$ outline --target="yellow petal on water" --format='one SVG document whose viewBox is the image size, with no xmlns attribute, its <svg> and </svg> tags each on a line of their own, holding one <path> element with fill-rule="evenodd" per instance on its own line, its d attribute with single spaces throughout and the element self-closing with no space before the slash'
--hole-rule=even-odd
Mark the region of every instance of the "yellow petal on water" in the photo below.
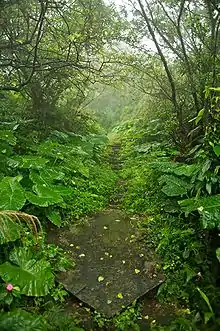
<svg viewBox="0 0 220 331">
<path fill-rule="evenodd" d="M 135 273 L 137 274 L 141 272 L 140 271 L 139 269 L 135 269 Z"/>
<path fill-rule="evenodd" d="M 106 230 L 109 228 L 105 226 L 103 228 Z"/>
<path fill-rule="evenodd" d="M 113 302 L 111 300 L 107 300 L 107 304 L 111 304 Z"/>
<path fill-rule="evenodd" d="M 71 243 L 70 246 L 71 247 L 73 247 L 75 245 Z"/>
<path fill-rule="evenodd" d="M 109 256 L 109 253 L 107 252 L 103 253 L 107 256 Z"/>
<path fill-rule="evenodd" d="M 98 278 L 98 281 L 101 282 L 104 280 L 104 277 L 100 275 Z"/>
</svg>

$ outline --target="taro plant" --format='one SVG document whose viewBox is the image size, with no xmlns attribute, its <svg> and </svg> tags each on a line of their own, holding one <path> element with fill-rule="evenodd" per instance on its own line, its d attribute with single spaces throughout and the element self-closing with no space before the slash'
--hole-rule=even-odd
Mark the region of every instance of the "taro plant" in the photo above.
<svg viewBox="0 0 220 331">
<path fill-rule="evenodd" d="M 53 132 L 49 138 L 40 144 L 29 146 L 29 154 L 21 155 L 16 154 L 13 148 L 17 142 L 13 131 L 0 131 L 0 145 L 3 144 L 2 149 L 3 154 L 1 160 L 4 164 L 5 174 L 0 174 L 0 188 L 2 193 L 0 199 L 0 210 L 25 210 L 29 213 L 40 216 L 42 220 L 48 219 L 57 226 L 61 226 L 63 218 L 68 216 L 70 201 L 73 209 L 79 210 L 74 216 L 80 215 L 86 212 L 93 210 L 93 203 L 94 199 L 100 201 L 98 209 L 108 202 L 104 195 L 108 195 L 106 187 L 106 177 L 108 177 L 109 186 L 107 188 L 113 187 L 115 178 L 112 172 L 106 170 L 103 174 L 103 166 L 99 164 L 104 145 L 105 147 L 107 136 L 95 135 L 82 136 L 71 133 Z M 88 205 L 88 209 L 83 210 L 83 203 L 77 198 L 81 196 L 84 201 L 87 195 L 91 201 Z M 95 169 L 99 167 L 104 176 L 100 178 L 100 172 Z M 97 172 L 98 177 L 94 177 Z"/>
</svg>

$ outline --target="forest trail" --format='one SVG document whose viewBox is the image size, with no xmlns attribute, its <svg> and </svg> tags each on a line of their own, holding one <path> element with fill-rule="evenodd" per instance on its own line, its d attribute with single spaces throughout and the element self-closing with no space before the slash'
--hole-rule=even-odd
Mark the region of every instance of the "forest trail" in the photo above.
<svg viewBox="0 0 220 331">
<path fill-rule="evenodd" d="M 67 291 L 80 301 L 71 304 L 76 305 L 81 302 L 88 307 L 90 307 L 107 318 L 110 318 L 119 313 L 135 300 L 144 297 L 143 311 L 145 316 L 150 313 L 154 316 L 155 312 L 163 317 L 164 312 L 154 298 L 156 294 L 151 291 L 164 281 L 164 276 L 161 270 L 157 269 L 158 259 L 154 251 L 145 244 L 140 235 L 137 224 L 139 220 L 138 215 L 129 215 L 120 209 L 120 200 L 122 199 L 124 191 L 123 181 L 119 178 L 117 183 L 118 189 L 114 198 L 107 209 L 91 216 L 85 217 L 67 228 L 60 229 L 56 228 L 52 229 L 48 235 L 48 242 L 53 243 L 62 247 L 76 264 L 71 270 L 59 274 L 58 279 L 64 286 Z M 112 151 L 109 157 L 109 161 L 115 171 L 119 171 L 122 166 L 119 156 L 120 150 L 120 145 L 112 145 Z M 149 325 L 149 321 L 143 321 L 143 326 Z M 146 296 L 147 292 L 151 294 Z"/>
</svg>

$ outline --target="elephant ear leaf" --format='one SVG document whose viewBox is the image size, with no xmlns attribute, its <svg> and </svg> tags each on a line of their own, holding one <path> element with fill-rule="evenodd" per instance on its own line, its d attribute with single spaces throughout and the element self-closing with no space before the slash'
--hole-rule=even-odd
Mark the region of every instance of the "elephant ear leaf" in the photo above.
<svg viewBox="0 0 220 331">
<path fill-rule="evenodd" d="M 54 284 L 54 276 L 51 269 L 50 263 L 43 259 L 39 260 L 35 260 L 32 255 L 32 253 L 25 248 L 15 248 L 10 254 L 10 260 L 13 264 L 6 262 L 0 265 L 0 275 L 5 282 L 9 282 L 14 285 L 19 286 L 20 290 L 20 293 L 29 296 L 43 296 L 47 295 Z"/>
<path fill-rule="evenodd" d="M 192 187 L 190 183 L 189 183 L 185 180 L 183 180 L 175 176 L 171 175 L 164 175 L 159 178 L 159 182 L 164 185 L 162 189 L 162 192 L 166 194 L 168 196 L 180 196 L 186 194 L 188 190 Z M 165 186 L 164 184 L 165 182 Z"/>
<path fill-rule="evenodd" d="M 26 200 L 24 191 L 22 187 L 19 182 L 23 178 L 20 176 L 16 176 L 18 177 L 5 177 L 1 180 L 0 185 L 0 193 L 1 191 L 0 200 L 0 210 L 20 210 L 24 205 Z"/>
</svg>

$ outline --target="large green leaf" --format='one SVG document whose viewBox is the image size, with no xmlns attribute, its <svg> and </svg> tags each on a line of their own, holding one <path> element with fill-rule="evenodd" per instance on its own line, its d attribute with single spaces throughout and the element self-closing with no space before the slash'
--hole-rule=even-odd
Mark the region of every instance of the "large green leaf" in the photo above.
<svg viewBox="0 0 220 331">
<path fill-rule="evenodd" d="M 37 205 L 41 207 L 47 207 L 50 205 L 52 205 L 58 203 L 63 202 L 63 200 L 61 196 L 55 192 L 51 195 L 50 196 L 48 195 L 42 196 L 44 195 L 37 195 L 31 192 L 26 192 L 26 196 L 27 200 L 31 202 L 32 204 Z M 48 194 L 48 189 L 47 191 L 45 188 L 44 192 Z M 43 192 L 43 191 L 44 190 L 40 191 Z M 51 190 L 49 191 L 50 193 L 51 191 Z"/>
<path fill-rule="evenodd" d="M 46 184 L 37 184 L 33 186 L 33 188 L 34 192 L 41 197 L 48 197 L 48 199 L 52 200 L 52 203 L 57 203 L 61 201 L 62 201 L 62 197 L 61 197 L 60 193 L 55 190 L 55 186 L 46 186 Z"/>
<path fill-rule="evenodd" d="M 164 173 L 174 173 L 174 171 L 177 167 L 178 169 L 179 163 L 167 161 L 163 161 L 165 162 L 153 162 L 149 163 L 149 166 L 152 167 L 152 168 Z"/>
<path fill-rule="evenodd" d="M 153 162 L 148 164 L 153 168 L 156 169 L 161 172 L 165 173 L 174 174 L 178 176 L 183 176 L 190 177 L 194 174 L 198 172 L 201 167 L 200 165 L 196 164 L 189 165 L 185 164 L 181 164 L 176 162 L 165 161 L 163 162 Z"/>
<path fill-rule="evenodd" d="M 62 172 L 58 171 L 54 169 L 46 169 L 39 172 L 31 170 L 30 174 L 30 178 L 35 184 L 33 187 L 33 191 L 38 195 L 34 195 L 30 192 L 26 195 L 29 201 L 40 206 L 48 206 L 52 204 L 58 203 L 63 201 L 62 196 L 68 195 L 72 193 L 72 189 L 60 184 L 53 184 L 53 180 L 61 180 L 66 175 Z"/>
<path fill-rule="evenodd" d="M 187 193 L 188 190 L 192 187 L 191 184 L 177 177 L 170 175 L 164 175 L 160 177 L 159 181 L 161 184 L 165 183 L 165 185 L 162 189 L 162 192 L 166 194 L 168 196 L 180 196 Z"/>
<path fill-rule="evenodd" d="M 216 209 L 216 208 L 220 208 L 220 194 L 216 195 L 210 196 L 207 197 L 193 198 L 183 200 L 178 202 L 180 206 L 183 211 L 189 213 L 196 210 L 200 209 L 203 210 L 203 209 L 210 212 Z"/>
<path fill-rule="evenodd" d="M 194 212 L 192 211 L 198 210 L 200 214 L 203 228 L 210 228 L 208 229 L 217 228 L 215 227 L 220 228 L 220 195 L 214 195 L 216 196 L 212 196 L 197 198 L 186 199 L 178 202 L 182 210 L 187 213 Z"/>
<path fill-rule="evenodd" d="M 51 185 L 50 188 L 57 193 L 58 193 L 63 196 L 65 196 L 70 195 L 73 191 L 74 190 L 70 187 L 67 187 L 63 185 Z"/>
<path fill-rule="evenodd" d="M 46 178 L 52 182 L 52 181 L 57 180 L 61 180 L 65 177 L 65 173 L 58 170 L 59 169 L 51 168 L 46 168 L 41 170 L 40 169 L 40 174 L 43 179 L 47 179 Z"/>
<path fill-rule="evenodd" d="M 32 155 L 28 155 L 15 159 L 19 161 L 20 165 L 21 168 L 30 169 L 40 169 L 44 168 L 49 161 L 48 159 L 42 157 Z"/>
<path fill-rule="evenodd" d="M 0 183 L 0 193 L 1 191 L 0 198 L 0 210 L 20 210 L 24 205 L 26 200 L 24 191 L 22 187 L 19 182 L 22 178 L 23 177 L 20 176 L 16 177 L 4 177 Z"/>
<path fill-rule="evenodd" d="M 48 329 L 48 325 L 44 319 L 39 315 L 32 314 L 28 312 L 18 309 L 20 310 L 15 310 L 5 313 L 1 313 L 0 316 L 0 330 L 3 331 L 47 331 Z"/>
<path fill-rule="evenodd" d="M 46 215 L 49 220 L 54 224 L 59 227 L 61 224 L 62 220 L 60 215 L 59 212 L 55 211 L 48 211 Z"/>
<path fill-rule="evenodd" d="M 184 164 L 184 165 L 179 166 L 173 170 L 174 174 L 178 176 L 182 176 L 191 177 L 195 174 L 200 170 L 201 166 L 197 164 L 188 165 Z"/>
<path fill-rule="evenodd" d="M 72 193 L 72 189 L 60 184 L 58 185 L 53 184 L 54 181 L 63 179 L 65 175 L 64 173 L 55 169 L 49 169 L 45 169 L 38 172 L 34 170 L 30 170 L 30 179 L 34 182 L 33 190 L 36 194 L 31 193 L 33 192 L 26 192 L 26 197 L 31 203 L 39 206 L 44 207 L 58 203 L 63 202 L 62 196 L 68 195 Z"/>
<path fill-rule="evenodd" d="M 43 184 L 50 185 L 56 180 L 62 180 L 65 176 L 66 175 L 62 172 L 52 168 L 44 168 L 46 169 L 42 169 L 38 172 L 33 170 L 30 171 L 30 179 L 36 184 Z"/>
<path fill-rule="evenodd" d="M 43 259 L 36 261 L 33 257 L 31 253 L 25 248 L 15 248 L 10 254 L 10 259 L 14 264 L 6 262 L 0 266 L 0 275 L 4 281 L 20 287 L 21 294 L 24 294 L 28 296 L 43 296 L 48 294 L 51 288 L 54 284 L 54 277 L 49 263 Z"/>
</svg>

